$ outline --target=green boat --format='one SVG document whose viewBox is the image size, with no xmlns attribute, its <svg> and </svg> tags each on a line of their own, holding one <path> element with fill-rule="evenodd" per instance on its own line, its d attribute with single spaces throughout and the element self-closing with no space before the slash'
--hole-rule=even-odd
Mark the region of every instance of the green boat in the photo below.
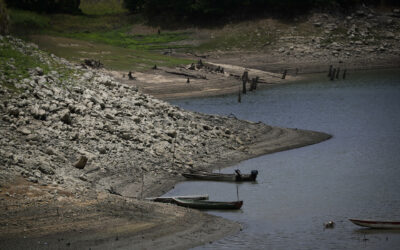
<svg viewBox="0 0 400 250">
<path fill-rule="evenodd" d="M 184 199 L 174 198 L 174 203 L 180 206 L 185 207 L 197 209 L 219 209 L 217 210 L 239 209 L 243 206 L 243 201 L 224 202 L 220 201 L 197 200 Z"/>
</svg>

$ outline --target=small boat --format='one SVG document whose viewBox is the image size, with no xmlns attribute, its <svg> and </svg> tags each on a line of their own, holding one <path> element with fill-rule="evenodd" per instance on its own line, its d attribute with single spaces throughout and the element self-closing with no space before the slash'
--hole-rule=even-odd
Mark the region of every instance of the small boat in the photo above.
<svg viewBox="0 0 400 250">
<path fill-rule="evenodd" d="M 251 181 L 255 181 L 257 177 L 258 173 L 258 171 L 257 170 L 253 170 L 252 169 L 251 174 L 241 174 L 240 170 L 235 170 L 235 174 L 214 173 L 203 172 L 187 173 L 183 173 L 182 175 L 187 178 L 201 180 L 222 181 L 231 181 L 236 182 Z"/>
<path fill-rule="evenodd" d="M 166 203 L 174 203 L 174 199 L 176 198 L 181 199 L 200 200 L 208 200 L 209 198 L 208 194 L 203 194 L 205 195 L 196 195 L 180 196 L 162 197 L 154 197 L 144 198 L 149 201 L 150 201 Z"/>
<path fill-rule="evenodd" d="M 217 209 L 221 210 L 234 209 L 239 209 L 243 206 L 243 201 L 224 202 L 218 201 L 197 200 L 183 199 L 175 198 L 174 200 L 177 205 L 190 208 L 201 209 Z"/>
<path fill-rule="evenodd" d="M 400 221 L 381 221 L 363 220 L 353 219 L 349 219 L 351 222 L 359 226 L 372 228 L 377 229 L 400 229 Z"/>
</svg>

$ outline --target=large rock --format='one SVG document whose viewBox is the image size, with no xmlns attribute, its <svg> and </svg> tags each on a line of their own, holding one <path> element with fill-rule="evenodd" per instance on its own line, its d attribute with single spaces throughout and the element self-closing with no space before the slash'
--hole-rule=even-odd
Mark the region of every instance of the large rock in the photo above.
<svg viewBox="0 0 400 250">
<path fill-rule="evenodd" d="M 87 163 L 88 159 L 86 156 L 81 156 L 79 160 L 74 164 L 74 167 L 78 169 L 84 169 Z"/>
</svg>

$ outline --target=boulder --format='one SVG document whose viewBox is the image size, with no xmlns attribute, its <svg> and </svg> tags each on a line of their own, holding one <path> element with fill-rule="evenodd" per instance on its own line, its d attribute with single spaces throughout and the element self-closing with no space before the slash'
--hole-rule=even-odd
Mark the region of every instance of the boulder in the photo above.
<svg viewBox="0 0 400 250">
<path fill-rule="evenodd" d="M 85 165 L 86 166 L 88 159 L 86 156 L 81 156 L 79 160 L 74 164 L 74 167 L 78 169 L 84 169 Z"/>
</svg>

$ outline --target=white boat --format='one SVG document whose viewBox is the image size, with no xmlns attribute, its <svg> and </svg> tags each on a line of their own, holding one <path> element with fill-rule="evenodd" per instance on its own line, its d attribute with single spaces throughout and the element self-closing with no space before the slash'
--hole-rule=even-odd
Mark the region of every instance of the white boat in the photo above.
<svg viewBox="0 0 400 250">
<path fill-rule="evenodd" d="M 377 229 L 400 229 L 400 221 L 383 221 L 365 220 L 353 219 L 349 219 L 351 222 L 359 226 Z"/>
</svg>

